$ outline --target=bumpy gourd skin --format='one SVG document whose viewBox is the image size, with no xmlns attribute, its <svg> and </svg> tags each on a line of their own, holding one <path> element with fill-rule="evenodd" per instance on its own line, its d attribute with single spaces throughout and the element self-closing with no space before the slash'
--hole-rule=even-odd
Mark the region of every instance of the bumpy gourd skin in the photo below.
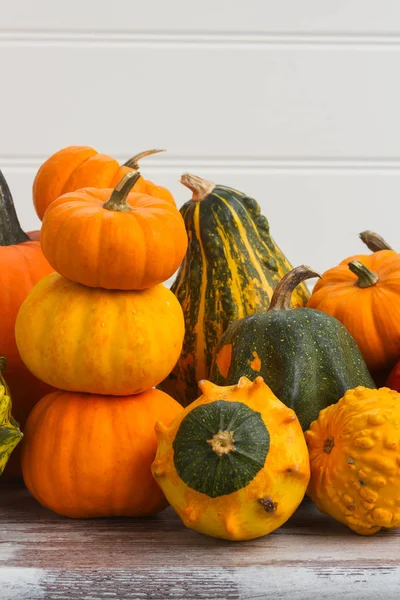
<svg viewBox="0 0 400 600">
<path fill-rule="evenodd" d="M 320 510 L 347 525 L 356 532 L 363 535 L 371 535 L 383 528 L 400 527 L 400 394 L 387 388 L 372 390 L 359 386 L 353 390 L 349 390 L 339 402 L 323 410 L 305 434 L 310 455 L 311 471 L 311 478 L 307 493 L 317 505 Z"/>
<path fill-rule="evenodd" d="M 265 535 L 282 525 L 292 514 L 303 498 L 309 479 L 309 460 L 303 433 L 294 412 L 279 401 L 259 376 L 253 384 L 244 376 L 236 386 L 220 387 L 206 381 L 199 382 L 204 395 L 179 414 L 169 428 L 157 423 L 156 430 L 159 442 L 156 459 L 152 466 L 153 474 L 167 498 L 187 527 L 211 536 L 231 540 L 246 540 Z M 237 415 L 236 409 L 238 403 L 261 417 L 269 435 L 269 446 L 264 464 L 248 484 L 243 487 L 237 486 L 235 481 L 243 475 L 250 477 L 245 465 L 246 459 L 254 460 L 250 454 L 237 458 L 234 447 L 231 454 L 233 481 L 222 479 L 221 470 L 216 470 L 215 481 L 223 490 L 226 485 L 240 488 L 235 491 L 219 495 L 215 493 L 217 486 L 213 485 L 213 491 L 208 493 L 200 492 L 186 484 L 178 473 L 176 466 L 182 457 L 186 462 L 186 473 L 189 468 L 188 457 L 193 457 L 193 475 L 196 479 L 196 464 L 201 464 L 196 455 L 197 441 L 204 443 L 203 453 L 211 443 L 209 432 L 210 421 L 206 418 L 196 424 L 190 413 L 200 407 L 205 407 L 212 411 L 218 401 L 233 403 L 232 423 Z M 189 441 L 174 450 L 174 443 L 179 438 L 182 421 L 192 418 L 193 432 L 193 445 Z M 253 451 L 258 454 L 262 440 L 255 437 Z M 216 420 L 213 438 L 220 433 L 218 420 Z M 232 431 L 233 445 L 235 444 L 235 431 Z"/>
<path fill-rule="evenodd" d="M 220 385 L 232 385 L 242 374 L 252 380 L 260 374 L 275 395 L 284 403 L 295 411 L 304 431 L 317 418 L 320 410 L 338 401 L 347 390 L 359 385 L 374 388 L 375 386 L 356 344 L 344 326 L 336 319 L 320 311 L 301 308 L 293 310 L 280 310 L 258 313 L 232 323 L 222 337 L 216 351 L 216 357 L 211 372 L 211 380 Z"/>
<path fill-rule="evenodd" d="M 5 365 L 5 359 L 0 357 L 0 475 L 1 475 L 13 450 L 21 440 L 22 436 L 17 423 L 13 418 L 11 414 L 11 402 L 10 393 L 7 385 L 1 374 L 1 370 Z"/>
</svg>

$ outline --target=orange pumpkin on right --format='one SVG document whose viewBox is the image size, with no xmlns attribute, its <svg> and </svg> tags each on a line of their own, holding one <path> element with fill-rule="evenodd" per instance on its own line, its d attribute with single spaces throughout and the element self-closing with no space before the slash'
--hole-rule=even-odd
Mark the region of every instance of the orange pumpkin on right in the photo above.
<svg viewBox="0 0 400 600">
<path fill-rule="evenodd" d="M 327 313 L 338 319 L 349 331 L 357 343 L 368 367 L 372 372 L 391 368 L 400 357 L 400 256 L 396 251 L 382 250 L 369 255 L 360 255 L 351 257 L 325 272 L 315 286 L 307 306 Z"/>
</svg>

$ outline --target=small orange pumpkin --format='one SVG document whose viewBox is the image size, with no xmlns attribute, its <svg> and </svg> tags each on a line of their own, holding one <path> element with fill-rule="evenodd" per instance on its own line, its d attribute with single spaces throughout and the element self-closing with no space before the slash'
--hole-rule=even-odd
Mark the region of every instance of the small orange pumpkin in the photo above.
<svg viewBox="0 0 400 600">
<path fill-rule="evenodd" d="M 20 355 L 28 368 L 41 380 L 59 389 L 109 395 L 132 395 L 157 385 L 167 376 L 177 361 L 181 351 L 184 334 L 184 320 L 181 306 L 172 292 L 164 286 L 160 285 L 141 291 L 121 291 L 92 288 L 75 283 L 54 272 L 40 281 L 31 291 L 19 311 L 15 328 L 15 334 Z"/>
<path fill-rule="evenodd" d="M 135 396 L 113 397 L 56 391 L 44 397 L 33 410 L 27 422 L 22 453 L 23 474 L 26 485 L 34 497 L 46 507 L 64 516 L 79 518 L 123 516 L 136 517 L 156 514 L 167 506 L 167 502 L 151 473 L 151 465 L 156 455 L 157 443 L 154 428 L 158 420 L 165 420 L 169 423 L 181 412 L 182 407 L 168 395 L 158 390 L 151 389 Z"/>
<path fill-rule="evenodd" d="M 138 169 L 138 161 L 143 157 L 157 153 L 162 150 L 151 150 L 139 153 L 130 159 L 123 165 L 110 156 L 99 153 L 91 147 L 83 146 L 69 146 L 55 153 L 46 160 L 37 173 L 33 185 L 33 200 L 36 212 L 42 221 L 45 211 L 54 200 L 63 194 L 86 187 L 103 188 L 113 188 L 129 171 Z M 175 201 L 171 193 L 166 188 L 156 185 L 150 181 L 140 178 L 136 183 L 135 191 L 145 193 L 149 195 L 165 199 L 175 206 Z"/>
<path fill-rule="evenodd" d="M 357 343 L 370 370 L 377 371 L 392 367 L 400 355 L 400 267 L 399 254 L 389 250 L 382 250 L 369 255 L 359 255 L 348 258 L 337 266 L 326 271 L 317 283 L 307 304 L 308 307 L 317 309 L 336 317 L 349 331 Z"/>
<path fill-rule="evenodd" d="M 71 280 L 87 286 L 123 290 L 138 290 L 152 287 L 167 280 L 178 268 L 185 254 L 188 240 L 184 222 L 178 209 L 165 200 L 129 191 L 141 175 L 132 170 L 118 184 L 114 190 L 87 188 L 63 195 L 52 203 L 46 212 L 41 233 L 41 244 L 44 255 L 56 271 Z"/>
</svg>

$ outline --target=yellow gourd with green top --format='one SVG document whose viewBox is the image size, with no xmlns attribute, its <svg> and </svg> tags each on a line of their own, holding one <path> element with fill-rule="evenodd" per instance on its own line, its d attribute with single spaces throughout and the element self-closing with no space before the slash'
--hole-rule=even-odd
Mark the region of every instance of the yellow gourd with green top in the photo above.
<svg viewBox="0 0 400 600">
<path fill-rule="evenodd" d="M 157 423 L 158 451 L 151 470 L 168 500 L 187 527 L 211 536 L 231 540 L 246 540 L 265 535 L 276 529 L 290 517 L 302 500 L 309 480 L 309 458 L 301 426 L 294 412 L 279 401 L 260 376 L 253 383 L 243 376 L 235 386 L 220 387 L 208 381 L 200 381 L 202 396 L 178 415 L 169 427 Z"/>
</svg>

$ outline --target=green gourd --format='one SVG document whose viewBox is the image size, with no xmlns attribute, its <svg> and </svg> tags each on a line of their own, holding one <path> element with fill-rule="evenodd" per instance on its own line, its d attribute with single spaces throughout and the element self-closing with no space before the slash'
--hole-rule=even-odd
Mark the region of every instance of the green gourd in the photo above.
<svg viewBox="0 0 400 600">
<path fill-rule="evenodd" d="M 348 389 L 352 389 L 360 385 L 369 388 L 376 388 L 356 343 L 348 331 L 337 319 L 323 312 L 308 308 L 291 308 L 291 295 L 298 284 L 319 275 L 307 267 L 301 265 L 283 277 L 274 292 L 269 309 L 233 322 L 220 339 L 212 366 L 210 380 L 219 385 L 231 385 L 243 375 L 252 380 L 261 375 L 275 395 L 284 403 L 295 411 L 304 431 L 318 417 L 320 410 L 338 401 Z"/>
<path fill-rule="evenodd" d="M 13 450 L 22 438 L 22 434 L 18 425 L 11 415 L 11 401 L 9 389 L 2 375 L 2 372 L 6 365 L 6 361 L 2 356 L 0 359 L 0 475 L 1 475 Z"/>
<path fill-rule="evenodd" d="M 221 336 L 231 321 L 268 308 L 273 291 L 282 276 L 293 268 L 271 236 L 268 220 L 261 212 L 256 200 L 237 190 L 205 180 L 195 175 L 184 174 L 180 181 L 194 193 L 192 198 L 179 209 L 184 219 L 189 241 L 188 250 L 171 289 L 178 299 L 184 312 L 186 332 L 181 355 L 173 371 L 158 387 L 186 406 L 198 397 L 198 381 L 208 378 L 216 346 Z M 302 306 L 306 304 L 309 294 L 305 285 L 299 285 L 292 298 L 294 305 Z"/>
</svg>

